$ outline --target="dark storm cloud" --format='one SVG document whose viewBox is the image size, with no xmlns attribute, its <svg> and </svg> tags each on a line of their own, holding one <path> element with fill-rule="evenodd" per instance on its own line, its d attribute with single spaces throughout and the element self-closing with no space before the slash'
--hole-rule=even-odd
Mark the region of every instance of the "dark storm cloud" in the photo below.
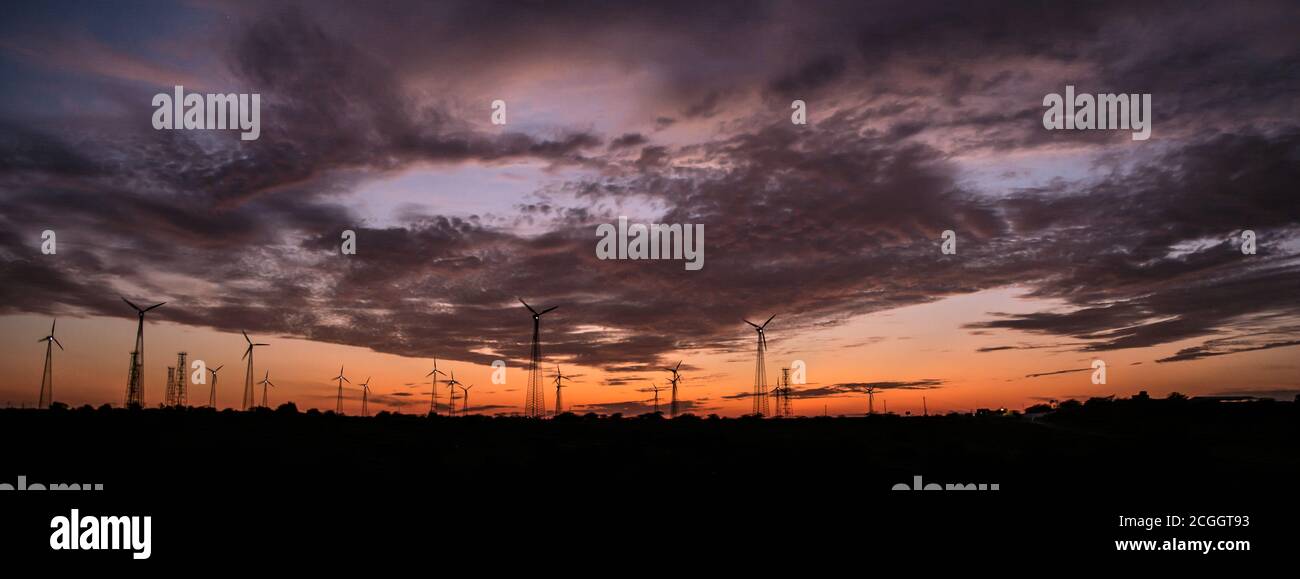
<svg viewBox="0 0 1300 579">
<path fill-rule="evenodd" d="M 1291 186 L 1300 176 L 1300 133 L 1289 132 L 1271 136 L 1218 136 L 1176 151 L 1153 163 L 1074 194 L 1015 196 L 1006 203 L 1012 228 L 1031 238 L 1057 231 L 1079 231 L 1067 239 L 1034 239 L 1048 249 L 1041 255 L 1061 261 L 1061 269 L 1037 283 L 1034 296 L 1067 300 L 1075 309 L 1004 316 L 969 327 L 1012 329 L 1088 340 L 1085 350 L 1099 351 L 1148 346 L 1209 335 L 1222 330 L 1247 331 L 1256 326 L 1300 315 L 1300 304 L 1294 298 L 1300 285 L 1296 246 L 1300 216 L 1300 199 Z M 1240 249 L 1241 230 L 1250 228 L 1260 236 L 1258 255 L 1243 255 Z M 1205 357 L 1195 350 L 1167 361 Z"/>
<path fill-rule="evenodd" d="M 1255 336 L 1248 336 L 1243 338 L 1225 339 L 1221 338 L 1211 339 L 1200 345 L 1181 349 L 1175 355 L 1155 360 L 1160 363 L 1193 360 L 1237 353 L 1263 350 L 1300 345 L 1300 340 L 1288 339 L 1270 341 L 1267 337 Z M 1288 333 L 1293 335 L 1300 332 L 1300 328 L 1290 328 Z"/>
<path fill-rule="evenodd" d="M 1143 347 L 1220 334 L 1274 332 L 1264 343 L 1208 342 L 1165 361 L 1288 345 L 1297 311 L 1300 135 L 1295 126 L 1297 44 L 1293 3 L 1187 8 L 1179 4 L 993 5 L 882 3 L 875 8 L 827 3 L 452 3 L 302 9 L 241 5 L 230 12 L 246 21 L 217 47 L 233 78 L 262 92 L 264 127 L 260 140 L 243 143 L 108 121 L 40 124 L 6 119 L 0 142 L 0 293 L 6 313 L 72 311 L 124 317 L 117 291 L 169 298 L 158 319 L 230 330 L 297 336 L 419 357 L 436 353 L 470 362 L 527 358 L 529 319 L 515 297 L 561 308 L 544 320 L 545 355 L 612 371 L 645 372 L 673 350 L 749 348 L 752 336 L 740 319 L 778 314 L 769 334 L 775 348 L 785 336 L 858 315 L 1013 284 L 1065 305 L 1055 310 L 996 316 L 971 328 L 1055 335 L 1090 351 Z M 458 117 L 451 87 L 442 100 L 410 88 L 430 70 L 449 86 L 556 61 L 626 66 L 649 71 L 647 127 L 624 127 L 612 136 L 574 129 L 547 135 L 485 132 Z M 980 149 L 1032 150 L 1042 146 L 1112 144 L 1128 135 L 1058 134 L 1041 130 L 1041 98 L 1069 81 L 1100 90 L 1157 93 L 1156 135 L 1175 135 L 1125 169 L 1086 183 L 1060 182 L 1034 189 L 986 192 L 959 177 L 952 153 Z M 550 227 L 530 237 L 476 219 L 428 215 L 397 226 L 367 226 L 339 199 L 368 178 L 420 164 L 503 163 L 529 159 L 595 171 L 564 186 L 591 206 L 523 203 L 518 216 Z M 684 272 L 680 262 L 597 261 L 593 228 L 616 217 L 601 200 L 649 197 L 666 207 L 659 221 L 706 225 L 706 268 Z M 771 99 L 803 97 L 816 98 L 814 124 L 798 128 L 770 110 Z M 690 144 L 646 140 L 639 130 L 676 130 L 676 123 L 717 123 L 719 130 Z M 1233 241 L 1247 227 L 1260 233 L 1260 254 L 1243 257 Z M 58 229 L 62 245 L 58 257 L 39 255 L 39 231 Z M 938 255 L 939 233 L 950 228 L 962 239 L 959 256 Z M 357 231 L 358 255 L 338 255 L 339 231 Z M 164 282 L 173 275 L 201 281 L 202 290 Z M 743 111 L 745 97 L 758 94 L 763 105 Z M 856 392 L 840 384 L 810 395 Z"/>
</svg>

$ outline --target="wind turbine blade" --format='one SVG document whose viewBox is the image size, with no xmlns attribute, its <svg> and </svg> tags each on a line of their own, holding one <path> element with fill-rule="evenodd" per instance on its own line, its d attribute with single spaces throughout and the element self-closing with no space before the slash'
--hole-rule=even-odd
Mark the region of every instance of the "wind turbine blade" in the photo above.
<svg viewBox="0 0 1300 579">
<path fill-rule="evenodd" d="M 517 298 L 529 311 L 535 315 L 540 315 L 537 311 L 530 306 L 520 298 Z"/>
<path fill-rule="evenodd" d="M 138 312 L 142 310 L 135 304 L 125 298 L 120 296 L 122 300 Z"/>
<path fill-rule="evenodd" d="M 255 346 L 269 346 L 269 343 L 256 343 Z"/>
<path fill-rule="evenodd" d="M 350 384 L 352 384 L 346 377 L 340 376 L 341 379 L 346 382 Z"/>
<path fill-rule="evenodd" d="M 37 340 L 38 343 L 41 342 L 47 341 L 53 338 L 51 336 L 47 336 Z"/>
<path fill-rule="evenodd" d="M 220 370 L 224 367 L 224 365 L 220 365 L 222 366 L 218 366 L 215 370 L 212 370 L 214 373 Z"/>
<path fill-rule="evenodd" d="M 53 336 L 55 332 L 55 327 L 57 322 L 56 318 L 55 320 L 52 320 L 51 330 L 50 335 Z"/>
<path fill-rule="evenodd" d="M 144 310 L 146 312 L 161 306 L 165 304 L 167 302 L 162 302 L 149 307 Z"/>
<path fill-rule="evenodd" d="M 246 359 L 249 354 L 251 353 L 252 349 L 251 343 L 249 347 L 250 348 L 247 348 L 243 356 L 241 356 L 241 360 Z"/>
<path fill-rule="evenodd" d="M 558 306 L 553 306 L 551 307 L 546 309 L 542 311 L 539 315 L 547 313 L 554 310 L 558 308 Z"/>
<path fill-rule="evenodd" d="M 264 378 L 264 380 L 268 380 L 269 378 L 269 370 L 265 373 Z"/>
<path fill-rule="evenodd" d="M 684 360 L 681 360 L 674 368 L 674 372 L 676 372 L 680 367 Z"/>
<path fill-rule="evenodd" d="M 743 321 L 748 324 L 754 327 L 755 328 L 759 328 L 759 326 L 758 325 L 753 323 L 746 319 L 743 320 Z"/>
<path fill-rule="evenodd" d="M 761 326 L 765 328 L 773 319 L 774 319 L 776 314 L 771 315 L 773 316 L 768 317 L 770 318 Z"/>
<path fill-rule="evenodd" d="M 59 346 L 60 350 L 64 350 L 63 346 L 61 344 L 57 339 L 52 336 L 51 335 L 51 340 L 57 345 Z"/>
<path fill-rule="evenodd" d="M 248 343 L 250 344 L 252 343 L 246 332 L 246 331 L 241 330 L 241 332 L 245 338 Z"/>
</svg>

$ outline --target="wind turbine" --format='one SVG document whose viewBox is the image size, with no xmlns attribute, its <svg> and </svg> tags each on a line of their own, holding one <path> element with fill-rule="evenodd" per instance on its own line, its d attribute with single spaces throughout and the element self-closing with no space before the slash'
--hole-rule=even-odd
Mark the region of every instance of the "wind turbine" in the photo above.
<svg viewBox="0 0 1300 579">
<path fill-rule="evenodd" d="M 864 390 L 868 394 L 869 404 L 868 411 L 868 415 L 874 414 L 874 393 L 876 390 L 876 385 L 867 385 Z"/>
<path fill-rule="evenodd" d="M 556 368 L 556 373 L 554 376 L 554 382 L 556 390 L 556 400 L 554 412 L 554 416 L 557 416 L 563 412 L 563 407 L 561 389 L 566 386 L 563 384 L 563 380 L 575 381 L 571 379 L 582 376 L 580 375 L 564 375 L 561 371 L 560 367 L 557 363 Z"/>
<path fill-rule="evenodd" d="M 761 325 L 745 320 L 743 320 L 757 331 L 757 348 L 753 396 L 753 415 L 768 415 L 768 397 L 765 367 L 765 358 L 766 344 L 765 329 L 775 316 L 775 313 Z"/>
<path fill-rule="evenodd" d="M 672 373 L 670 380 L 671 386 L 671 393 L 670 416 L 676 417 L 678 410 L 678 384 L 681 379 L 679 369 L 683 361 L 679 361 L 677 365 L 671 368 L 665 366 L 663 369 Z"/>
<path fill-rule="evenodd" d="M 777 415 L 782 416 L 789 417 L 793 416 L 791 402 L 792 389 L 789 376 L 790 368 L 781 368 L 781 375 L 778 379 L 778 387 L 773 391 L 777 396 Z"/>
<path fill-rule="evenodd" d="M 443 381 L 448 385 L 449 393 L 449 416 L 455 416 L 455 399 L 456 401 L 455 390 L 456 387 L 462 384 L 456 380 L 454 376 L 454 370 L 452 370 L 449 380 Z"/>
<path fill-rule="evenodd" d="M 468 415 L 468 392 L 474 385 L 472 384 L 468 386 L 462 386 L 463 395 L 462 402 L 462 415 Z"/>
<path fill-rule="evenodd" d="M 346 381 L 351 384 L 349 380 L 343 375 L 343 365 L 341 365 L 339 373 L 336 377 L 332 378 L 338 380 L 338 392 L 336 400 L 336 406 L 335 413 L 342 416 L 343 412 L 342 408 L 343 392 L 342 383 Z"/>
<path fill-rule="evenodd" d="M 126 406 L 144 407 L 144 386 L 143 381 L 144 349 L 143 328 L 144 318 L 146 313 L 167 303 L 165 301 L 143 309 L 121 296 L 121 299 L 137 312 L 138 319 L 136 343 L 132 358 L 133 362 L 129 373 Z"/>
<path fill-rule="evenodd" d="M 430 413 L 436 415 L 437 413 L 437 391 L 436 387 L 437 381 L 437 375 L 446 375 L 446 374 L 437 369 L 437 360 L 435 356 L 432 371 L 426 375 L 426 378 L 432 377 L 431 381 L 432 393 L 431 398 Z"/>
<path fill-rule="evenodd" d="M 267 385 L 272 387 L 276 386 L 269 380 L 269 371 L 267 371 L 263 379 L 260 383 L 263 387 L 263 393 L 262 402 L 261 406 L 265 408 L 269 408 L 267 401 Z"/>
<path fill-rule="evenodd" d="M 64 349 L 60 342 L 54 336 L 55 331 L 56 319 L 52 323 L 50 333 L 45 337 L 38 340 L 38 343 L 42 341 L 47 342 L 47 348 L 45 356 L 44 368 L 38 404 L 38 408 L 47 408 L 53 403 L 52 384 L 52 347 L 57 344 L 61 351 Z"/>
<path fill-rule="evenodd" d="M 217 373 L 225 366 L 223 364 L 215 369 L 207 368 L 211 375 L 212 381 L 210 387 L 210 391 L 209 406 L 215 409 L 216 401 Z"/>
<path fill-rule="evenodd" d="M 244 410 L 247 410 L 254 406 L 255 402 L 254 383 L 254 348 L 260 346 L 268 346 L 269 344 L 252 342 L 246 331 L 241 331 L 248 345 L 242 359 L 246 358 L 248 362 L 246 373 L 246 379 L 244 397 L 242 405 Z"/>
<path fill-rule="evenodd" d="M 540 317 L 558 307 L 553 306 L 539 312 L 519 298 L 519 301 L 532 313 L 533 327 L 530 361 L 528 369 L 529 374 L 525 408 L 525 415 L 529 417 L 540 418 L 545 415 L 545 409 L 542 379 L 540 340 Z"/>
<path fill-rule="evenodd" d="M 659 392 L 667 388 L 654 385 L 652 382 L 652 386 L 648 389 L 644 389 L 641 391 L 652 391 L 654 394 L 653 403 L 654 401 L 654 414 L 660 414 L 659 405 Z"/>
<path fill-rule="evenodd" d="M 368 377 L 363 383 L 359 384 L 363 391 L 362 408 L 362 415 L 368 417 L 368 393 L 370 389 L 369 385 L 370 377 Z"/>
</svg>

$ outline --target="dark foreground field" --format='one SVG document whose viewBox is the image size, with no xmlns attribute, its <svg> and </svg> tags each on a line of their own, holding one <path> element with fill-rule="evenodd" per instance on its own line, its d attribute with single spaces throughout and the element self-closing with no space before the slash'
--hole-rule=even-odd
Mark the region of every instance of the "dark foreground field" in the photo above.
<svg viewBox="0 0 1300 579">
<path fill-rule="evenodd" d="M 0 548 L 9 557 L 159 566 L 176 560 L 234 566 L 278 559 L 281 563 L 526 565 L 615 563 L 634 566 L 674 559 L 721 567 L 807 565 L 836 569 L 890 557 L 927 561 L 958 553 L 991 564 L 1025 565 L 1042 561 L 1195 564 L 1205 560 L 1238 561 L 1293 552 L 1300 414 L 1290 402 L 1223 403 L 1180 400 L 1100 400 L 1037 417 L 981 416 L 753 419 L 563 417 L 542 421 L 508 418 L 383 415 L 370 419 L 281 410 L 243 413 L 202 410 L 3 410 L 0 419 L 4 448 L 0 482 L 103 483 L 104 491 L 0 492 L 4 517 Z M 99 515 L 153 515 L 153 557 L 138 563 L 123 553 L 52 552 L 48 547 L 50 519 L 73 508 Z M 1115 553 L 1117 538 L 1250 539 L 1251 553 Z M 1144 530 L 1118 527 L 1119 517 L 1168 515 L 1249 515 L 1251 526 Z M 998 491 L 891 491 L 919 474 L 926 483 L 997 483 Z"/>
</svg>

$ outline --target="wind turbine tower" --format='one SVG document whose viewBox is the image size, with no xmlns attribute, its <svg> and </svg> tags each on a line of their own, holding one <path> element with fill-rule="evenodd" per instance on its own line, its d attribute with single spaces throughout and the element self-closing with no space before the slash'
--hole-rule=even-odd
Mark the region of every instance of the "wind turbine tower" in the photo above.
<svg viewBox="0 0 1300 579">
<path fill-rule="evenodd" d="M 456 408 L 455 401 L 461 397 L 457 397 L 455 391 L 456 387 L 462 385 L 454 378 L 454 371 L 453 369 L 448 380 L 444 381 L 448 386 L 449 396 L 449 401 L 448 416 L 455 416 L 456 412 Z"/>
<path fill-rule="evenodd" d="M 663 369 L 672 373 L 672 377 L 670 378 L 671 388 L 670 417 L 676 417 L 678 413 L 678 385 L 681 379 L 679 369 L 683 361 L 679 361 L 677 365 L 671 368 L 666 367 Z"/>
<path fill-rule="evenodd" d="M 211 375 L 210 393 L 208 406 L 215 409 L 216 405 L 217 379 L 217 373 L 225 366 L 223 365 L 213 369 L 208 367 L 208 371 Z"/>
<path fill-rule="evenodd" d="M 446 375 L 446 374 L 437 369 L 437 360 L 435 356 L 432 371 L 426 375 L 426 378 L 431 378 L 431 389 L 432 387 L 431 397 L 430 414 L 437 415 L 437 389 L 436 385 L 438 381 L 437 375 Z"/>
<path fill-rule="evenodd" d="M 338 380 L 338 385 L 335 414 L 339 415 L 343 415 L 343 389 L 342 385 L 345 381 L 351 384 L 349 380 L 345 377 L 343 372 L 344 366 L 341 364 L 339 373 L 336 377 L 332 378 Z"/>
<path fill-rule="evenodd" d="M 261 406 L 265 408 L 269 408 L 267 400 L 267 386 L 274 387 L 276 386 L 269 379 L 269 371 L 267 371 L 263 380 L 259 384 L 263 386 L 263 393 Z"/>
<path fill-rule="evenodd" d="M 462 398 L 462 407 L 461 414 L 467 416 L 469 407 L 468 402 L 468 392 L 474 385 L 472 384 L 468 386 L 462 386 L 463 397 Z"/>
<path fill-rule="evenodd" d="M 530 311 L 533 321 L 530 361 L 528 368 L 528 382 L 525 409 L 525 415 L 534 418 L 542 418 L 545 414 L 545 410 L 541 362 L 540 335 L 540 317 L 558 307 L 554 306 L 538 312 L 520 298 L 519 301 Z"/>
<path fill-rule="evenodd" d="M 177 364 L 174 375 L 169 373 L 169 381 L 164 404 L 167 406 L 185 406 L 187 402 L 187 385 L 188 379 L 187 352 L 178 352 Z"/>
<path fill-rule="evenodd" d="M 782 373 L 776 390 L 777 398 L 777 416 L 793 417 L 791 401 L 792 390 L 789 378 L 790 368 L 781 368 Z"/>
<path fill-rule="evenodd" d="M 176 367 L 167 367 L 167 376 L 165 396 L 163 406 L 170 406 L 173 399 L 174 399 Z"/>
<path fill-rule="evenodd" d="M 652 384 L 651 388 L 644 390 L 653 392 L 654 396 L 653 400 L 654 406 L 654 414 L 660 414 L 659 397 L 659 392 L 666 388 L 656 385 Z"/>
<path fill-rule="evenodd" d="M 54 336 L 55 330 L 56 320 L 52 322 L 50 333 L 46 337 L 39 340 L 47 343 L 44 365 L 44 369 L 38 403 L 38 408 L 47 408 L 53 403 L 52 370 L 52 349 L 55 344 L 63 351 L 63 347 Z"/>
<path fill-rule="evenodd" d="M 563 412 L 562 389 L 567 386 L 563 384 L 563 380 L 575 381 L 571 379 L 582 375 L 564 375 L 561 371 L 560 367 L 557 363 L 554 383 L 556 390 L 555 406 L 553 416 L 557 416 Z"/>
<path fill-rule="evenodd" d="M 247 359 L 247 365 L 245 387 L 242 409 L 247 410 L 253 407 L 255 403 L 254 378 L 254 347 L 267 346 L 270 344 L 252 342 L 246 332 L 241 331 L 248 345 L 243 357 Z"/>
<path fill-rule="evenodd" d="M 753 405 L 752 414 L 768 416 L 768 394 L 765 365 L 765 358 L 766 344 L 765 329 L 775 316 L 775 313 L 761 325 L 745 320 L 744 321 L 755 329 L 757 336 L 756 362 L 753 393 Z"/>
<path fill-rule="evenodd" d="M 121 299 L 136 311 L 138 316 L 136 343 L 132 356 L 132 364 L 129 372 L 126 401 L 127 406 L 144 407 L 144 389 L 143 376 L 144 354 L 143 324 L 146 313 L 165 304 L 165 301 L 146 308 L 141 308 L 123 297 Z"/>
<path fill-rule="evenodd" d="M 363 391 L 362 408 L 362 416 L 368 417 L 368 393 L 370 389 L 369 385 L 370 377 L 368 377 L 363 383 L 359 384 Z"/>
</svg>

